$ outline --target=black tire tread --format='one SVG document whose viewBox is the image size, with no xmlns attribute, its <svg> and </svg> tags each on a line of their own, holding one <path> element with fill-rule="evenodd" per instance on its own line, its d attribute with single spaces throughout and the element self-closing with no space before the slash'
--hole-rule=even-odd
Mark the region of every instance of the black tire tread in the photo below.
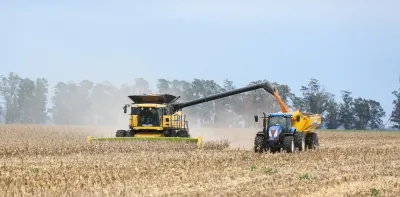
<svg viewBox="0 0 400 197">
<path fill-rule="evenodd" d="M 306 137 L 306 147 L 309 149 L 313 149 L 315 150 L 319 148 L 319 144 L 318 137 L 317 133 L 311 132 L 312 133 L 308 133 Z"/>
<path fill-rule="evenodd" d="M 257 153 L 262 153 L 264 149 L 263 144 L 264 146 L 264 142 L 265 136 L 260 135 L 256 135 L 256 136 L 254 140 L 254 151 Z"/>
<path fill-rule="evenodd" d="M 116 135 L 116 137 L 125 137 L 127 132 L 124 130 L 117 130 Z"/>
<path fill-rule="evenodd" d="M 292 136 L 285 136 L 283 140 L 283 144 L 284 148 L 286 151 L 286 152 L 290 153 L 292 152 L 290 146 L 291 148 L 291 144 L 293 140 L 294 142 L 294 137 Z"/>
<path fill-rule="evenodd" d="M 295 132 L 294 135 L 294 143 L 296 148 L 299 148 L 299 151 L 303 151 L 302 146 L 301 148 L 302 139 L 306 137 L 305 136 L 303 132 Z"/>
</svg>

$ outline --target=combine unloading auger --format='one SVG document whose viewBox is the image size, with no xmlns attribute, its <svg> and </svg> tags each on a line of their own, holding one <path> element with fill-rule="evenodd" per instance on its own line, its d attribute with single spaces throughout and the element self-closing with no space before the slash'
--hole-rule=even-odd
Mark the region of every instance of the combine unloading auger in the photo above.
<svg viewBox="0 0 400 197">
<path fill-rule="evenodd" d="M 126 104 L 123 108 L 126 114 L 130 108 L 129 118 L 129 130 L 118 130 L 116 133 L 116 137 L 104 138 L 93 138 L 88 135 L 88 141 L 118 141 L 122 140 L 157 141 L 178 141 L 192 143 L 196 143 L 197 147 L 201 147 L 202 141 L 202 137 L 192 138 L 189 133 L 188 123 L 185 116 L 182 115 L 182 110 L 183 108 L 234 95 L 258 89 L 263 89 L 272 94 L 274 93 L 274 87 L 268 82 L 252 85 L 251 85 L 233 90 L 204 97 L 181 103 L 175 102 L 180 98 L 170 94 L 154 95 L 133 95 L 127 96 L 132 100 L 132 104 Z"/>
</svg>

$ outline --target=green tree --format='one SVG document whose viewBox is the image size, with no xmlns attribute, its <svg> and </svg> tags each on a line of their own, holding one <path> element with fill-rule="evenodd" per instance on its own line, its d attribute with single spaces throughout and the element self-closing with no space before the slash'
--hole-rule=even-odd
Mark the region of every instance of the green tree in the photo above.
<svg viewBox="0 0 400 197">
<path fill-rule="evenodd" d="M 398 91 L 394 91 L 391 93 L 395 96 L 395 100 L 392 102 L 394 106 L 393 107 L 393 111 L 391 113 L 390 121 L 393 125 L 392 124 L 392 128 L 395 128 L 400 129 L 400 87 Z M 400 79 L 399 77 L 399 81 L 400 83 Z"/>
<path fill-rule="evenodd" d="M 93 83 L 87 80 L 82 80 L 79 84 L 72 82 L 65 83 L 61 82 L 58 83 L 55 88 L 55 94 L 52 99 L 53 103 L 53 117 L 54 121 L 58 124 L 73 124 L 80 125 L 89 124 L 93 124 L 95 119 L 94 114 L 91 97 L 91 91 L 93 87 Z"/>
<path fill-rule="evenodd" d="M 171 82 L 165 79 L 158 79 L 157 82 L 158 80 L 157 84 L 158 92 L 162 94 L 166 93 L 170 93 L 170 86 Z"/>
<path fill-rule="evenodd" d="M 369 127 L 372 129 L 376 129 L 381 128 L 382 125 L 383 127 L 383 123 L 382 119 L 386 114 L 379 102 L 374 100 L 368 100 L 369 105 L 370 109 L 370 118 Z"/>
<path fill-rule="evenodd" d="M 325 112 L 326 111 L 329 98 L 329 93 L 325 91 L 325 89 L 321 87 L 320 82 L 316 79 L 311 79 L 308 85 L 307 86 L 303 86 L 302 85 L 301 90 L 303 94 L 303 98 L 305 106 L 304 107 L 307 112 L 320 114 Z"/>
<path fill-rule="evenodd" d="M 345 129 L 350 129 L 354 127 L 354 116 L 353 111 L 354 101 L 351 95 L 352 93 L 349 91 L 342 91 L 342 97 L 343 101 L 339 106 L 339 123 L 343 125 Z"/>
<path fill-rule="evenodd" d="M 35 82 L 28 78 L 24 78 L 26 79 L 21 79 L 21 81 L 19 82 L 17 103 L 18 107 L 18 112 L 20 116 L 20 118 L 18 122 L 21 123 L 25 124 L 29 123 L 31 124 L 35 122 L 36 111 L 35 110 L 37 106 L 36 107 Z"/>
<path fill-rule="evenodd" d="M 72 112 L 73 109 L 68 100 L 70 96 L 70 94 L 69 89 L 67 84 L 63 82 L 58 82 L 54 88 L 54 96 L 51 98 L 53 106 L 52 107 L 51 112 L 54 123 L 57 124 L 65 125 L 72 124 L 74 123 L 69 116 L 71 116 Z"/>
<path fill-rule="evenodd" d="M 381 118 L 385 116 L 385 113 L 379 102 L 378 102 L 374 100 L 370 100 L 361 98 L 358 98 L 354 100 L 354 104 L 353 111 L 355 121 L 354 122 L 354 127 L 352 128 L 363 130 L 368 128 L 373 129 L 379 129 L 383 123 L 382 119 Z"/>
<path fill-rule="evenodd" d="M 335 102 L 334 96 L 336 95 L 330 93 L 327 105 L 327 109 L 326 111 L 327 113 L 325 117 L 324 118 L 324 122 L 325 122 L 328 129 L 337 129 L 337 128 L 339 125 L 339 116 L 338 118 L 339 112 L 339 106 L 337 102 Z"/>
<path fill-rule="evenodd" d="M 353 108 L 353 113 L 355 121 L 354 122 L 354 127 L 352 128 L 363 130 L 367 128 L 369 120 L 371 119 L 370 115 L 370 111 L 369 104 L 368 100 L 360 98 L 356 98 L 354 101 Z"/>
<path fill-rule="evenodd" d="M 44 78 L 38 78 L 37 80 L 36 78 L 35 91 L 35 105 L 34 103 L 35 109 L 34 122 L 38 124 L 42 124 L 46 122 L 47 118 L 47 111 L 48 93 L 48 89 L 49 83 L 48 85 L 48 80 Z"/>
<path fill-rule="evenodd" d="M 3 76 L 1 76 L 1 80 L 0 84 L 1 88 L 1 93 L 5 103 L 5 111 L 4 115 L 5 123 L 18 123 L 20 120 L 20 111 L 18 103 L 18 96 L 21 79 L 21 77 L 15 73 L 12 72 L 11 71 L 7 77 Z"/>
</svg>

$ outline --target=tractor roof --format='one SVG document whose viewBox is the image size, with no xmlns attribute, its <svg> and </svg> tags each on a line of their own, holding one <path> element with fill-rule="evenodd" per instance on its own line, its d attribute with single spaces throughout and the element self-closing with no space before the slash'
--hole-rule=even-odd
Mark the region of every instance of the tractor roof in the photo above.
<svg viewBox="0 0 400 197">
<path fill-rule="evenodd" d="M 172 102 L 175 98 L 177 98 L 176 96 L 168 94 L 164 94 L 160 95 L 132 95 L 128 96 L 133 102 L 138 104 L 141 103 L 148 103 L 159 104 L 168 103 Z"/>
<path fill-rule="evenodd" d="M 290 113 L 272 113 L 268 115 L 271 117 L 280 117 L 287 116 L 285 117 L 290 117 L 293 115 Z"/>
</svg>

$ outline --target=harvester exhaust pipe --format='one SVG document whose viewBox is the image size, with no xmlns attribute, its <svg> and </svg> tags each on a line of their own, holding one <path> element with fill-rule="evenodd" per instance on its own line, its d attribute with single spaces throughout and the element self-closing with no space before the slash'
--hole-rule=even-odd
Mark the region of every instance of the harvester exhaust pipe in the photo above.
<svg viewBox="0 0 400 197">
<path fill-rule="evenodd" d="M 176 110 L 202 103 L 218 99 L 234 95 L 250 91 L 262 88 L 268 92 L 273 95 L 276 89 L 268 82 L 263 82 L 265 83 L 261 83 L 252 85 L 245 86 L 247 87 L 240 88 L 225 92 L 212 95 L 197 99 L 186 102 L 180 103 L 172 103 L 171 106 Z"/>
</svg>

